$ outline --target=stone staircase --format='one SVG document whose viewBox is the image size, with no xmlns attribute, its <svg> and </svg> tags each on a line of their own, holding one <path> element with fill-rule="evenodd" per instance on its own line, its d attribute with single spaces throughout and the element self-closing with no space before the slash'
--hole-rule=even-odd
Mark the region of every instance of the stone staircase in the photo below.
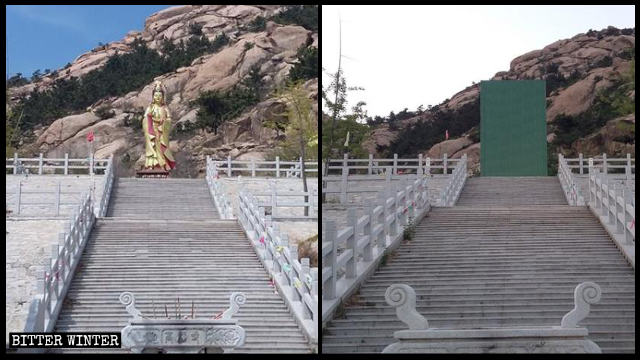
<svg viewBox="0 0 640 360">
<path fill-rule="evenodd" d="M 602 297 L 599 303 L 591 306 L 591 313 L 581 324 L 589 329 L 589 337 L 607 353 L 635 352 L 635 272 L 622 256 L 598 221 L 586 207 L 567 207 L 563 193 L 554 190 L 557 201 L 566 205 L 540 205 L 554 203 L 548 192 L 540 193 L 541 189 L 560 186 L 556 178 L 542 179 L 539 183 L 533 179 L 514 178 L 512 183 L 503 178 L 499 180 L 500 186 L 492 187 L 489 178 L 470 178 L 463 190 L 457 206 L 450 208 L 434 208 L 418 226 L 413 240 L 402 244 L 360 289 L 339 314 L 328 324 L 323 333 L 322 348 L 323 353 L 350 352 L 379 352 L 394 341 L 393 332 L 408 328 L 398 320 L 394 309 L 384 301 L 385 290 L 393 283 L 403 283 L 412 286 L 417 293 L 417 310 L 428 319 L 430 328 L 457 328 L 559 325 L 562 317 L 573 308 L 573 291 L 576 285 L 584 281 L 594 281 L 602 287 Z M 516 191 L 526 184 L 536 191 L 538 198 L 528 193 L 522 195 Z M 493 199 L 476 192 L 494 188 Z"/>
<path fill-rule="evenodd" d="M 474 177 L 467 180 L 456 205 L 461 206 L 507 206 L 522 205 L 526 206 L 531 205 L 567 205 L 563 190 L 557 177 Z"/>
<path fill-rule="evenodd" d="M 219 219 L 214 202 L 210 194 L 205 179 L 173 179 L 152 179 L 120 178 L 116 183 L 107 215 L 109 217 L 145 219 L 166 219 L 171 220 L 175 219 L 186 220 Z"/>
<path fill-rule="evenodd" d="M 241 353 L 296 352 L 310 353 L 308 343 L 280 296 L 269 283 L 269 278 L 236 220 L 218 220 L 204 179 L 120 179 L 112 198 L 110 217 L 98 219 L 88 242 L 57 322 L 55 331 L 66 332 L 98 331 L 119 332 L 128 322 L 129 316 L 119 299 L 119 293 L 129 291 L 135 295 L 137 308 L 147 317 L 165 317 L 165 304 L 169 315 L 175 318 L 177 297 L 180 297 L 180 311 L 183 316 L 191 314 L 191 302 L 195 302 L 195 318 L 210 318 L 228 308 L 230 294 L 235 291 L 245 292 L 247 300 L 234 317 L 246 332 L 245 345 L 232 351 Z M 64 349 L 57 352 L 125 352 L 125 349 Z M 148 204 L 141 207 L 137 203 Z"/>
</svg>

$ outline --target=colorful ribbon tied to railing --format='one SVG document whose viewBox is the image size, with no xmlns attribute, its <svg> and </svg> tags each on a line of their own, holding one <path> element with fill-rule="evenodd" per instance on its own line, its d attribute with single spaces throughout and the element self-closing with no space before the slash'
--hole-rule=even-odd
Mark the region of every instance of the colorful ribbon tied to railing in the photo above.
<svg viewBox="0 0 640 360">
<path fill-rule="evenodd" d="M 294 287 L 298 289 L 300 289 L 302 285 L 302 283 L 297 277 L 295 278 L 294 279 Z"/>
</svg>

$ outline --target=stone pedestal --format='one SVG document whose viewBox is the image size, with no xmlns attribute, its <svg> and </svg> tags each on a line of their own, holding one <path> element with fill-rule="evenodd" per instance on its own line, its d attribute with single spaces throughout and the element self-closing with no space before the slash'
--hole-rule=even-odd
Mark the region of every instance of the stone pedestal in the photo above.
<svg viewBox="0 0 640 360">
<path fill-rule="evenodd" d="M 133 317 L 127 326 L 121 330 L 122 347 L 131 349 L 134 353 L 222 353 L 226 350 L 243 345 L 245 341 L 245 330 L 237 325 L 237 321 L 230 318 L 239 311 L 239 306 L 244 304 L 246 300 L 245 294 L 238 292 L 232 293 L 230 297 L 230 307 L 221 315 L 221 319 L 153 319 L 145 318 L 139 310 L 135 308 L 135 299 L 133 294 L 129 292 L 122 292 L 119 298 L 121 303 L 125 305 L 128 313 Z"/>
<path fill-rule="evenodd" d="M 410 286 L 403 284 L 390 285 L 385 294 L 386 303 L 396 308 L 396 313 L 399 319 L 409 326 L 409 330 L 395 331 L 394 336 L 398 341 L 386 347 L 382 353 L 601 353 L 601 349 L 593 342 L 587 339 L 588 330 L 576 325 L 589 314 L 590 306 L 600 300 L 601 288 L 593 282 L 583 282 L 574 289 L 574 309 L 562 318 L 560 326 L 537 327 L 524 325 L 520 327 L 465 329 L 439 329 L 429 328 L 427 319 L 416 311 L 416 293 Z"/>
<path fill-rule="evenodd" d="M 395 332 L 394 337 L 399 341 L 386 347 L 382 352 L 386 353 L 601 353 L 601 349 L 593 342 L 585 338 L 588 334 L 587 328 L 578 328 L 568 329 L 557 327 L 525 327 L 519 328 L 449 329 L 407 330 Z"/>
<path fill-rule="evenodd" d="M 122 347 L 130 348 L 133 353 L 147 352 L 182 353 L 203 353 L 206 347 L 208 353 L 220 353 L 227 349 L 243 345 L 245 338 L 245 330 L 237 324 L 237 320 L 210 320 L 188 319 L 182 320 L 160 319 L 142 319 L 133 321 L 121 331 L 122 339 Z"/>
<path fill-rule="evenodd" d="M 144 169 L 137 171 L 136 176 L 136 177 L 141 178 L 167 178 L 170 172 L 163 169 L 158 169 L 160 168 L 156 169 Z"/>
</svg>

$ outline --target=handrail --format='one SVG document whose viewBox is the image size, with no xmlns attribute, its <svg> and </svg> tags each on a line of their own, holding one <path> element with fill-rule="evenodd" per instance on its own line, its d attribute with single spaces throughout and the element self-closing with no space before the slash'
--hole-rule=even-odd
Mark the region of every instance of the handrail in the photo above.
<svg viewBox="0 0 640 360">
<path fill-rule="evenodd" d="M 585 159 L 581 152 L 578 158 L 567 158 L 558 152 L 558 176 L 568 203 L 572 206 L 581 206 L 585 205 L 585 197 L 577 183 L 577 178 L 582 178 L 588 176 L 592 170 L 602 173 L 610 179 L 624 180 L 628 186 L 635 178 L 635 158 L 631 158 L 631 154 L 627 153 L 626 158 L 608 158 L 606 153 L 602 154 L 599 158 L 591 158 Z M 624 173 L 612 173 L 610 169 L 624 169 Z M 584 164 L 591 164 L 586 166 Z"/>
<path fill-rule="evenodd" d="M 67 227 L 65 232 L 59 234 L 59 244 L 52 246 L 52 256 L 42 274 L 43 279 L 37 281 L 37 289 L 43 293 L 35 295 L 30 305 L 24 330 L 26 332 L 52 332 L 62 307 L 62 303 L 71 284 L 72 279 L 85 247 L 95 220 L 95 215 L 93 210 L 91 194 L 89 193 L 83 196 L 83 201 L 71 217 L 71 222 Z"/>
<path fill-rule="evenodd" d="M 427 175 L 409 182 L 406 179 L 403 185 L 396 183 L 388 186 L 378 194 L 378 199 L 375 203 L 364 201 L 363 216 L 357 217 L 355 208 L 348 209 L 347 227 L 340 230 L 336 229 L 335 221 L 326 219 L 322 244 L 322 273 L 323 309 L 322 318 L 323 324 L 330 320 L 339 305 L 355 292 L 360 285 L 373 273 L 384 257 L 399 245 L 403 235 L 403 227 L 419 222 L 430 209 L 427 190 Z M 344 245 L 345 249 L 338 255 L 338 249 Z M 340 274 L 344 266 L 345 272 Z"/>
<path fill-rule="evenodd" d="M 105 176 L 102 195 L 100 202 L 100 204 L 95 207 L 94 212 L 96 217 L 102 217 L 106 216 L 107 211 L 109 203 L 111 192 L 113 188 L 114 177 L 113 158 L 113 154 L 109 157 L 109 161 L 105 170 Z M 95 195 L 92 191 L 92 193 L 95 198 Z"/>
<path fill-rule="evenodd" d="M 108 159 L 78 158 L 69 158 L 69 154 L 65 153 L 65 158 L 44 158 L 41 152 L 38 158 L 19 158 L 16 152 L 13 158 L 6 158 L 6 169 L 11 169 L 14 175 L 25 173 L 30 173 L 28 169 L 37 169 L 37 174 L 42 175 L 48 169 L 53 169 L 55 174 L 55 169 L 63 169 L 63 175 L 69 175 L 69 169 L 86 169 L 88 174 L 92 174 L 97 170 L 106 170 L 112 161 L 112 156 Z M 77 163 L 80 165 L 69 165 L 73 163 Z M 35 163 L 30 166 L 29 163 Z"/>
<path fill-rule="evenodd" d="M 612 237 L 614 241 L 634 268 L 635 268 L 635 201 L 633 196 L 634 192 L 630 186 L 622 187 L 615 183 L 612 184 L 607 176 L 591 166 L 589 172 L 589 207 Z M 592 165 L 593 161 L 589 158 L 589 164 Z"/>
<path fill-rule="evenodd" d="M 206 179 L 209 190 L 221 219 L 233 219 L 233 209 L 230 201 L 229 201 L 223 188 L 223 184 L 218 180 L 220 176 L 217 167 L 217 163 L 212 160 L 209 155 L 206 158 Z"/>
<path fill-rule="evenodd" d="M 579 187 L 577 186 L 570 168 L 567 163 L 567 159 L 560 153 L 558 153 L 558 174 L 557 174 L 567 201 L 570 206 L 584 206 L 585 204 L 584 198 Z"/>
<path fill-rule="evenodd" d="M 229 155 L 226 160 L 210 160 L 216 165 L 220 175 L 232 176 L 234 171 L 237 172 L 251 172 L 251 177 L 255 177 L 257 172 L 268 173 L 274 173 L 279 178 L 282 172 L 287 177 L 301 177 L 301 165 L 302 159 L 295 161 L 281 161 L 279 157 L 277 156 L 275 161 L 238 160 L 232 160 Z M 318 173 L 318 162 L 311 162 L 305 161 L 305 173 Z M 261 167 L 258 165 L 268 165 L 265 167 Z M 248 165 L 246 166 L 239 166 L 241 165 Z"/>
<path fill-rule="evenodd" d="M 432 175 L 432 169 L 442 169 L 442 174 L 446 175 L 452 167 L 460 161 L 460 159 L 452 159 L 448 158 L 446 152 L 442 158 L 435 158 L 425 157 L 421 154 L 416 158 L 398 158 L 398 154 L 394 154 L 394 158 L 390 159 L 380 158 L 375 158 L 370 153 L 368 159 L 356 159 L 348 158 L 348 154 L 344 154 L 343 159 L 328 159 L 328 170 L 338 170 L 339 175 L 345 173 L 345 168 L 347 174 L 351 176 L 352 170 L 355 175 L 359 170 L 368 170 L 360 173 L 370 175 L 379 174 L 386 171 L 390 167 L 392 171 L 392 175 L 414 174 L 421 175 L 423 174 Z M 323 173 L 327 163 L 323 163 L 322 166 Z M 365 165 L 357 165 L 360 163 L 368 163 Z"/>
<path fill-rule="evenodd" d="M 274 284 L 284 299 L 295 318 L 312 344 L 317 346 L 318 338 L 318 267 L 310 268 L 308 258 L 298 259 L 298 248 L 296 244 L 289 244 L 288 235 L 280 233 L 277 224 L 272 222 L 271 216 L 265 216 L 264 207 L 260 207 L 254 195 L 242 188 L 238 193 L 239 207 L 238 219 L 260 260 L 272 279 Z"/>
<path fill-rule="evenodd" d="M 271 207 L 271 216 L 272 220 L 281 219 L 294 219 L 313 220 L 317 221 L 318 207 L 317 201 L 318 197 L 317 190 L 304 192 L 282 192 L 278 193 L 275 184 L 270 184 L 271 193 L 263 194 L 254 194 L 254 196 L 268 197 L 269 201 L 259 202 L 258 207 Z M 288 216 L 280 215 L 279 207 L 301 207 L 304 209 L 308 209 L 308 216 L 301 215 L 299 216 Z M 303 197 L 301 198 L 307 197 L 308 201 L 298 201 L 288 202 L 279 200 L 278 197 Z"/>
<path fill-rule="evenodd" d="M 632 176 L 635 172 L 635 158 L 632 158 L 629 152 L 625 158 L 609 158 L 606 153 L 604 153 L 598 157 L 592 157 L 593 163 L 593 168 L 597 169 L 606 174 L 609 174 L 609 169 L 625 169 L 625 176 Z M 585 158 L 581 152 L 577 158 L 564 158 L 567 168 L 572 170 L 577 168 L 577 174 L 585 175 L 589 168 L 587 158 Z"/>
<path fill-rule="evenodd" d="M 330 166 L 329 169 L 340 169 L 340 175 L 330 175 L 323 177 L 323 181 L 322 194 L 340 194 L 340 203 L 344 204 L 347 202 L 349 193 L 356 193 L 377 192 L 381 189 L 374 187 L 360 188 L 350 191 L 349 184 L 353 182 L 363 181 L 380 180 L 384 178 L 385 182 L 385 186 L 389 186 L 393 180 L 417 179 L 424 175 L 433 176 L 432 169 L 443 169 L 443 173 L 436 176 L 444 176 L 448 177 L 453 175 L 453 171 L 462 163 L 462 158 L 448 159 L 446 153 L 442 159 L 422 158 L 421 153 L 418 159 L 397 159 L 397 153 L 395 159 L 373 159 L 372 154 L 369 155 L 369 159 L 348 159 L 345 154 L 344 160 L 329 160 L 329 163 L 341 161 L 341 166 Z M 399 164 L 398 161 L 409 161 L 418 164 L 414 166 Z M 368 166 L 356 166 L 350 165 L 350 163 L 364 162 L 368 162 Z M 338 189 L 331 189 L 329 183 L 334 184 L 340 182 Z M 361 169 L 368 169 L 366 174 L 356 174 Z M 464 185 L 464 179 L 461 184 L 460 179 L 456 179 L 456 185 Z M 442 163 L 442 165 L 433 165 L 438 162 Z M 449 168 L 452 172 L 449 175 Z M 384 162 L 392 162 L 387 164 Z"/>
<path fill-rule="evenodd" d="M 441 198 L 439 205 L 442 206 L 449 207 L 454 206 L 458 199 L 467 177 L 467 153 L 463 154 L 452 173 L 451 179 L 450 180 L 445 187 L 442 193 Z"/>
</svg>

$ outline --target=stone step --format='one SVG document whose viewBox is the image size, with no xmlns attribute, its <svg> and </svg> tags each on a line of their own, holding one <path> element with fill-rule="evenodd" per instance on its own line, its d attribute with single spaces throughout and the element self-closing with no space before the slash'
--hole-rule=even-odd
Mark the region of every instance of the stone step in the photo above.
<svg viewBox="0 0 640 360">
<path fill-rule="evenodd" d="M 468 300 L 475 299 L 479 301 L 489 301 L 498 300 L 502 297 L 508 296 L 511 299 L 516 299 L 520 300 L 527 299 L 560 299 L 568 296 L 565 294 L 559 294 L 551 292 L 541 292 L 537 293 L 533 292 L 526 293 L 515 291 L 493 291 L 489 293 L 478 290 L 479 291 L 472 291 L 462 294 L 441 294 L 421 292 L 416 294 L 417 301 L 451 300 Z M 633 299 L 635 295 L 635 291 L 612 291 L 608 293 L 612 301 Z M 378 295 L 367 295 L 367 301 L 374 302 L 384 302 L 384 293 Z"/>
<path fill-rule="evenodd" d="M 382 334 L 378 335 L 354 336 L 345 335 L 337 336 L 325 335 L 327 341 L 332 342 L 338 342 L 344 344 L 367 344 L 376 345 L 385 344 L 385 346 L 397 341 L 392 337 L 394 336 L 389 337 L 388 334 Z M 607 337 L 591 336 L 592 335 L 586 337 L 600 346 L 605 346 L 609 347 L 618 346 L 622 346 L 626 347 L 635 345 L 633 335 L 628 333 L 613 339 Z"/>
<path fill-rule="evenodd" d="M 325 336 L 330 336 L 351 335 L 355 336 L 360 335 L 372 335 L 374 336 L 381 333 L 390 334 L 393 338 L 393 332 L 406 329 L 406 325 L 403 324 L 398 326 L 382 326 L 374 328 L 351 327 L 347 325 L 339 327 L 328 327 L 323 330 L 323 341 Z M 635 334 L 635 324 L 626 324 L 606 325 L 590 324 L 588 328 L 590 336 L 598 337 L 615 336 L 620 335 L 626 337 L 630 334 Z M 429 326 L 432 326 L 431 321 Z"/>
<path fill-rule="evenodd" d="M 445 287 L 457 288 L 462 287 L 469 288 L 474 287 L 484 287 L 512 285 L 517 286 L 570 286 L 575 282 L 555 278 L 551 278 L 543 283 L 541 283 L 533 279 L 511 279 L 489 278 L 484 280 L 472 279 L 453 279 L 442 284 L 436 282 L 420 283 L 414 283 L 410 285 L 416 290 L 421 289 L 439 289 Z M 598 284 L 602 287 L 619 286 L 629 285 L 630 286 L 635 286 L 635 283 L 631 283 L 627 280 L 614 277 L 610 279 L 599 278 Z M 393 281 L 378 281 L 372 279 L 364 284 L 367 286 L 361 289 L 377 289 L 384 292 L 389 286 L 393 284 Z M 570 299 L 566 301 L 574 301 Z"/>
<path fill-rule="evenodd" d="M 555 325 L 559 324 L 560 320 L 557 316 L 545 317 L 540 315 L 528 316 L 515 316 L 470 317 L 458 318 L 443 316 L 432 316 L 427 319 L 431 325 L 433 322 L 433 327 L 450 329 L 484 327 L 498 327 L 527 325 L 536 326 Z M 396 318 L 382 318 L 379 315 L 366 319 L 355 318 L 337 319 L 332 320 L 333 326 L 338 326 L 343 324 L 362 327 L 369 327 L 376 328 L 379 326 L 398 326 L 402 327 L 404 325 Z M 592 324 L 604 325 L 621 324 L 630 325 L 635 323 L 635 317 L 623 316 L 599 316 L 590 314 L 588 318 L 582 321 L 580 324 L 587 327 Z"/>
<path fill-rule="evenodd" d="M 426 275 L 418 274 L 409 272 L 399 273 L 380 273 L 378 278 L 383 279 L 387 278 L 396 279 L 416 279 L 415 275 L 420 277 L 419 279 L 425 280 L 429 279 L 436 280 L 441 276 L 467 276 L 483 278 L 489 276 L 495 276 L 499 278 L 502 276 L 507 276 L 513 278 L 536 275 L 536 276 L 559 277 L 587 277 L 591 278 L 599 276 L 608 275 L 615 276 L 619 270 L 607 270 L 599 272 L 595 270 L 585 271 L 574 270 L 570 272 L 553 271 L 552 269 L 542 269 L 534 271 L 530 271 L 526 269 L 515 269 L 509 270 L 509 274 L 505 274 L 504 271 L 497 271 L 485 270 L 481 272 L 473 272 L 472 270 L 463 269 L 456 271 L 452 270 L 448 271 L 431 271 Z"/>
<path fill-rule="evenodd" d="M 461 279 L 456 276 L 443 276 L 437 277 L 418 274 L 402 277 L 390 276 L 377 276 L 369 280 L 366 284 L 388 284 L 387 287 L 401 280 L 404 283 L 409 282 L 423 284 L 442 282 L 450 283 L 458 281 L 465 281 L 470 279 Z M 552 274 L 547 276 L 540 276 L 541 283 L 548 279 L 557 281 L 560 279 L 569 283 L 578 283 L 586 281 L 593 281 L 597 282 L 599 280 L 612 281 L 616 278 L 615 274 L 606 276 L 601 275 L 585 276 L 572 276 L 568 277 L 561 274 Z M 532 277 L 526 274 L 517 277 L 508 274 L 504 274 L 500 276 L 494 275 L 473 276 L 473 280 L 480 282 L 485 281 L 518 281 Z M 624 274 L 619 277 L 620 280 L 634 281 L 633 275 L 627 274 Z"/>
<path fill-rule="evenodd" d="M 115 186 L 108 217 L 99 219 L 86 247 L 78 268 L 68 292 L 56 325 L 56 331 L 118 331 L 128 323 L 129 316 L 118 298 L 122 291 L 129 291 L 135 294 L 137 308 L 149 317 L 153 312 L 155 303 L 157 316 L 162 312 L 163 301 L 175 309 L 175 300 L 179 297 L 181 301 L 181 312 L 188 315 L 191 301 L 196 304 L 196 314 L 215 314 L 228 309 L 230 293 L 237 291 L 245 292 L 248 301 L 234 317 L 250 336 L 237 352 L 310 352 L 309 345 L 285 303 L 273 286 L 268 283 L 268 276 L 237 220 L 219 220 L 213 201 L 204 180 L 163 182 L 169 179 L 120 179 Z M 158 200 L 157 188 L 162 188 L 162 202 Z M 155 203 L 163 206 L 148 206 Z"/>
<path fill-rule="evenodd" d="M 556 177 L 523 178 L 479 178 L 467 179 L 456 206 L 448 208 L 434 208 L 416 227 L 416 233 L 411 241 L 405 241 L 361 287 L 359 291 L 324 329 L 322 352 L 379 352 L 393 341 L 393 332 L 408 327 L 397 319 L 396 311 L 385 303 L 384 294 L 390 284 L 403 283 L 413 286 L 417 294 L 417 311 L 425 316 L 433 328 L 456 328 L 559 325 L 562 316 L 573 308 L 573 288 L 582 281 L 595 281 L 604 290 L 600 302 L 591 307 L 591 314 L 580 323 L 593 331 L 591 337 L 601 342 L 604 352 L 632 351 L 635 346 L 635 275 L 598 221 L 586 207 L 569 207 Z"/>
<path fill-rule="evenodd" d="M 78 324 L 74 322 L 72 323 L 56 323 L 56 329 L 61 329 L 61 331 L 72 332 L 89 332 L 93 331 L 98 332 L 110 332 L 119 331 L 128 324 L 129 320 L 128 314 L 124 318 L 119 318 L 115 321 L 111 323 L 90 323 Z M 296 322 L 278 322 L 266 323 L 262 321 L 247 319 L 243 319 L 242 324 L 248 328 L 246 329 L 256 329 L 264 331 L 272 329 L 275 331 L 289 331 L 289 329 L 298 329 L 298 335 L 300 335 Z"/>
<path fill-rule="evenodd" d="M 500 316 L 503 317 L 514 316 L 536 316 L 536 315 L 562 318 L 567 313 L 574 308 L 571 306 L 559 307 L 554 309 L 543 306 L 533 307 L 533 306 L 526 310 L 506 310 L 496 306 L 489 305 L 479 311 L 465 310 L 446 311 L 442 310 L 438 311 L 434 310 L 429 307 L 423 307 L 420 313 L 429 319 L 442 317 L 469 318 L 488 318 Z M 395 310 L 390 308 L 386 311 L 353 311 L 352 308 L 346 316 L 347 319 L 352 319 L 367 320 L 372 318 L 388 320 L 392 320 L 397 317 Z M 625 308 L 613 307 L 611 308 L 592 308 L 590 315 L 605 316 L 620 316 L 624 315 L 633 317 L 635 314 L 635 308 Z"/>
<path fill-rule="evenodd" d="M 472 266 L 476 266 L 480 267 L 487 266 L 515 266 L 519 264 L 523 267 L 535 266 L 538 264 L 545 266 L 554 266 L 558 264 L 564 264 L 568 267 L 586 266 L 583 261 L 587 259 L 591 260 L 591 264 L 609 265 L 623 262 L 618 253 L 613 252 L 606 257 L 601 255 L 596 259 L 589 257 L 583 257 L 579 259 L 574 258 L 566 261 L 566 257 L 560 256 L 553 257 L 537 255 L 538 256 L 529 256 L 523 255 L 519 257 L 501 257 L 492 259 L 488 258 L 462 257 L 455 259 L 459 267 Z M 424 266 L 443 268 L 446 264 L 450 266 L 451 262 L 438 258 L 432 258 L 412 256 L 412 252 L 397 252 L 396 255 L 403 254 L 402 258 L 390 264 L 388 268 L 411 266 L 415 264 L 415 259 L 428 259 L 429 261 Z"/>
<path fill-rule="evenodd" d="M 361 345 L 355 346 L 352 344 L 344 344 L 336 343 L 328 344 L 322 343 L 322 353 L 380 353 L 388 345 L 379 345 L 375 346 L 367 345 Z M 601 347 L 603 353 L 635 353 L 635 346 L 631 347 Z"/>
</svg>

